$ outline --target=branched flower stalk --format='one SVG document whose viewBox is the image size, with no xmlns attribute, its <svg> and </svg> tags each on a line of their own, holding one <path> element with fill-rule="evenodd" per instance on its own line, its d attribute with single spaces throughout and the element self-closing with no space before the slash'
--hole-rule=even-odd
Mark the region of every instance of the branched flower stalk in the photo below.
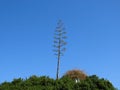
<svg viewBox="0 0 120 90">
<path fill-rule="evenodd" d="M 55 55 L 57 58 L 57 68 L 56 79 L 58 80 L 59 79 L 59 75 L 60 65 L 61 56 L 63 56 L 65 51 L 66 51 L 65 44 L 66 46 L 66 41 L 64 40 L 68 37 L 66 37 L 66 33 L 65 29 L 61 20 L 59 20 L 57 24 L 57 25 L 54 35 L 54 49 Z"/>
</svg>

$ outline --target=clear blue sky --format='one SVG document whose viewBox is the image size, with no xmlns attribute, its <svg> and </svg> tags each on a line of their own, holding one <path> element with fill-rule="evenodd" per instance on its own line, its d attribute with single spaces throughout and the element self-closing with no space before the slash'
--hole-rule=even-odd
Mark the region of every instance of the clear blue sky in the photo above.
<svg viewBox="0 0 120 90">
<path fill-rule="evenodd" d="M 62 76 L 66 71 L 73 69 L 80 69 L 85 71 L 89 75 L 95 74 L 111 81 L 115 87 L 120 88 L 120 73 L 119 69 L 120 65 L 120 0 L 0 0 L 0 65 L 0 82 L 6 81 L 10 81 L 14 78 L 22 77 L 23 78 L 28 77 L 32 75 L 46 75 L 55 78 L 56 72 L 56 65 L 57 61 L 52 51 L 53 47 L 52 48 L 53 42 L 53 35 L 58 19 L 62 19 L 66 28 L 68 38 L 67 41 L 68 42 L 67 49 L 64 56 L 61 61 L 60 75 Z"/>
</svg>

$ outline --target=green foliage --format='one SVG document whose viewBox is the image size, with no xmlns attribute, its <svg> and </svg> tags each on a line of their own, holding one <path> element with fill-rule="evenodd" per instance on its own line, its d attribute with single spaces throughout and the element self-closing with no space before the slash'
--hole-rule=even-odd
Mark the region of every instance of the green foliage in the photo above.
<svg viewBox="0 0 120 90">
<path fill-rule="evenodd" d="M 62 77 L 61 79 L 57 80 L 55 80 L 51 78 L 44 76 L 39 77 L 34 75 L 32 76 L 27 79 L 20 79 L 22 78 L 15 79 L 11 82 L 4 82 L 0 84 L 0 90 L 116 90 L 112 84 L 107 80 L 103 79 L 103 78 L 101 79 L 95 75 L 89 76 L 85 78 L 87 79 L 83 80 L 79 80 L 81 81 L 77 83 L 75 81 L 68 77 Z"/>
<path fill-rule="evenodd" d="M 94 75 L 87 77 L 84 81 L 83 79 L 80 83 L 76 83 L 78 84 L 77 87 L 81 89 L 75 89 L 78 90 L 115 90 L 114 86 L 107 80 L 103 79 L 99 79 L 96 75 Z"/>
</svg>

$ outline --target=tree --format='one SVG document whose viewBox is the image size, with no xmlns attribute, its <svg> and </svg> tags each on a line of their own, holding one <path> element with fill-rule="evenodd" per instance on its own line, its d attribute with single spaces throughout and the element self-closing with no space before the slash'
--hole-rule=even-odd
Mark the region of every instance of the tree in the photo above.
<svg viewBox="0 0 120 90">
<path fill-rule="evenodd" d="M 111 82 L 108 82 L 110 81 L 103 79 L 105 78 L 99 78 L 99 77 L 95 75 L 89 76 L 86 77 L 86 79 L 79 81 L 81 82 L 75 83 L 75 81 L 69 77 L 63 77 L 58 80 L 53 80 L 55 79 L 50 78 L 47 76 L 36 76 L 34 75 L 30 77 L 25 79 L 20 78 L 16 79 L 12 80 L 14 81 L 8 82 L 4 82 L 0 84 L 0 90 L 118 90 L 116 89 L 115 89 Z"/>
<path fill-rule="evenodd" d="M 65 38 L 66 40 L 66 34 L 65 29 L 61 20 L 59 20 L 57 24 L 57 25 L 54 35 L 54 51 L 57 58 L 57 68 L 56 79 L 60 78 L 59 77 L 59 73 L 60 63 L 61 56 L 63 56 L 63 54 L 66 49 L 65 47 L 66 43 Z"/>
<path fill-rule="evenodd" d="M 83 71 L 74 69 L 75 70 L 71 70 L 67 71 L 63 77 L 67 77 L 66 76 L 71 78 L 71 79 L 76 81 L 77 82 L 80 80 L 85 80 L 87 76 Z"/>
</svg>

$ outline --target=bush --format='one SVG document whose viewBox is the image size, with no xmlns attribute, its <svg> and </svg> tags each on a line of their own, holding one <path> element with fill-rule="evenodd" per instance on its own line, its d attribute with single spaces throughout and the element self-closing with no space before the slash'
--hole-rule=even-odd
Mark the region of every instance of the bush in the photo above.
<svg viewBox="0 0 120 90">
<path fill-rule="evenodd" d="M 100 79 L 95 75 L 89 76 L 85 76 L 87 77 L 83 80 L 79 80 L 81 81 L 77 83 L 71 78 L 66 76 L 64 76 L 60 79 L 59 80 L 55 80 L 51 78 L 44 76 L 39 77 L 34 75 L 32 76 L 27 79 L 24 79 L 26 80 L 20 78 L 16 79 L 15 79 L 11 82 L 4 82 L 0 84 L 0 90 L 116 90 L 112 84 L 107 80 L 103 79 L 104 78 Z"/>
</svg>

